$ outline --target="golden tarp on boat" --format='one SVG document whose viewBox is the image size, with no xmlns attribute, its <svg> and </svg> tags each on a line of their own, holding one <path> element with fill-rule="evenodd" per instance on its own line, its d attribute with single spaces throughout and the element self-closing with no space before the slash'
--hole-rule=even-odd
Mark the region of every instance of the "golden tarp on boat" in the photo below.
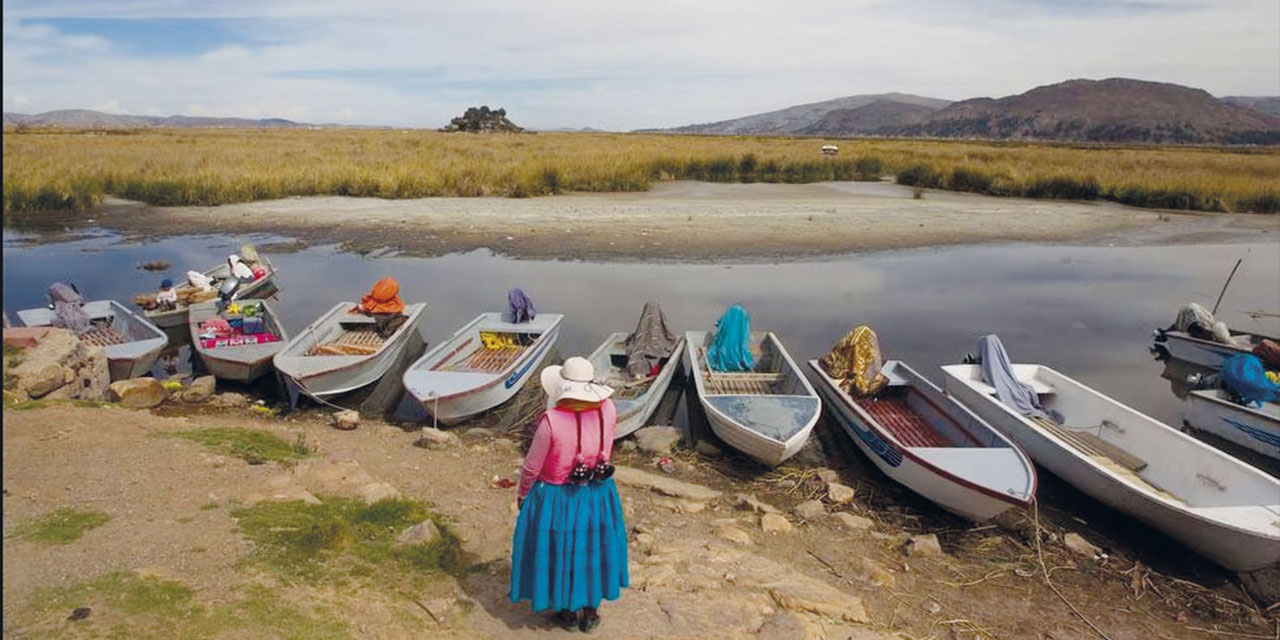
<svg viewBox="0 0 1280 640">
<path fill-rule="evenodd" d="M 837 342 L 828 353 L 821 358 L 819 362 L 824 369 L 845 391 L 854 396 L 862 396 L 876 393 L 889 382 L 882 372 L 883 362 L 880 348 L 876 334 L 869 326 L 861 325 L 856 327 Z"/>
</svg>

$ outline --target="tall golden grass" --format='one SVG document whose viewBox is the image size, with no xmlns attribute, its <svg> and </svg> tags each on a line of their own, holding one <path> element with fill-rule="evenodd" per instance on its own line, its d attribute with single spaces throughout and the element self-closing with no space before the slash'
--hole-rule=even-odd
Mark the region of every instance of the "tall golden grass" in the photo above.
<svg viewBox="0 0 1280 640">
<path fill-rule="evenodd" d="M 1085 199 L 1102 198 L 1140 206 L 1219 211 L 1280 212 L 1280 150 L 1079 146 L 1018 143 L 864 139 L 839 141 L 839 156 L 820 155 L 821 139 L 685 136 L 651 134 L 543 133 L 535 135 L 471 135 L 419 130 L 322 129 L 314 130 L 161 129 L 119 132 L 7 131 L 3 137 L 4 214 L 92 208 L 107 194 L 159 205 L 208 205 L 307 195 L 341 195 L 388 198 L 443 196 L 533 196 L 568 191 L 643 191 L 658 181 L 680 179 L 744 182 L 805 182 L 878 178 L 895 174 L 899 183 L 1010 196 Z"/>
</svg>

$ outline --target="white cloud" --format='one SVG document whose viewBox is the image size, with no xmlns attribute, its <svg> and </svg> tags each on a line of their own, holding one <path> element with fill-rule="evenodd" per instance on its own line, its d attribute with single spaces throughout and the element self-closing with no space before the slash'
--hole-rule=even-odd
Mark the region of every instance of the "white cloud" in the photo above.
<svg viewBox="0 0 1280 640">
<path fill-rule="evenodd" d="M 849 94 L 900 91 L 953 99 L 1007 95 L 1074 77 L 1134 77 L 1202 87 L 1214 94 L 1280 94 L 1280 4 L 1272 0 L 1121 2 L 931 0 L 909 3 L 862 0 L 785 3 L 717 1 L 665 6 L 560 0 L 536 3 L 454 2 L 404 8 L 392 0 L 377 0 L 357 6 L 335 0 L 271 0 L 204 3 L 164 0 L 47 2 L 5 1 L 4 93 L 27 95 L 30 110 L 77 107 L 113 101 L 173 113 L 263 117 L 437 127 L 471 104 L 506 106 L 514 121 L 527 126 L 592 126 L 624 129 L 715 120 Z M 67 34 L 37 20 L 59 17 L 252 19 L 234 24 L 246 37 L 190 56 L 146 55 L 98 36 Z"/>
</svg>

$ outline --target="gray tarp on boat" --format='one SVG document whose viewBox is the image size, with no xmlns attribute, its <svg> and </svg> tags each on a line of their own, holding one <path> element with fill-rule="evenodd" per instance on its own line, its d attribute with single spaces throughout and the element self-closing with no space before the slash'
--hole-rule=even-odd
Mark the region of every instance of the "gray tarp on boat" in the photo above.
<svg viewBox="0 0 1280 640">
<path fill-rule="evenodd" d="M 1049 418 L 1061 424 L 1061 416 L 1048 412 L 1041 406 L 1036 393 L 1031 386 L 1020 381 L 1014 376 L 1011 362 L 1000 339 L 995 334 L 989 334 L 979 338 L 979 350 L 982 374 L 987 383 L 996 389 L 997 398 L 1003 403 L 1014 409 L 1022 415 L 1034 418 Z"/>
<path fill-rule="evenodd" d="M 627 358 L 626 373 L 633 378 L 645 378 L 663 358 L 669 357 L 678 343 L 677 337 L 670 331 L 665 314 L 657 302 L 650 301 L 645 303 L 635 331 L 626 338 L 625 349 Z"/>
</svg>

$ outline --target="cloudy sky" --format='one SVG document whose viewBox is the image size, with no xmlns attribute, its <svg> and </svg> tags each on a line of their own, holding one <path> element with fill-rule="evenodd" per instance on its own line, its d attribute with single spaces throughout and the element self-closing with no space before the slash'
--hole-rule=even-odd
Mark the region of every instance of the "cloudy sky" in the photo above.
<svg viewBox="0 0 1280 640">
<path fill-rule="evenodd" d="M 398 0 L 205 0 L 3 0 L 3 110 L 30 113 L 62 108 L 88 108 L 117 113 L 291 118 L 299 121 L 437 127 L 470 105 L 504 106 L 518 125 L 542 128 L 591 126 L 619 130 L 712 121 L 846 95 L 899 91 L 949 99 L 1008 95 L 1071 78 L 1131 77 L 1200 87 L 1216 95 L 1280 95 L 1280 3 L 1276 0 L 751 0 L 612 2 L 577 0 L 424 2 L 410 9 Z"/>
</svg>

